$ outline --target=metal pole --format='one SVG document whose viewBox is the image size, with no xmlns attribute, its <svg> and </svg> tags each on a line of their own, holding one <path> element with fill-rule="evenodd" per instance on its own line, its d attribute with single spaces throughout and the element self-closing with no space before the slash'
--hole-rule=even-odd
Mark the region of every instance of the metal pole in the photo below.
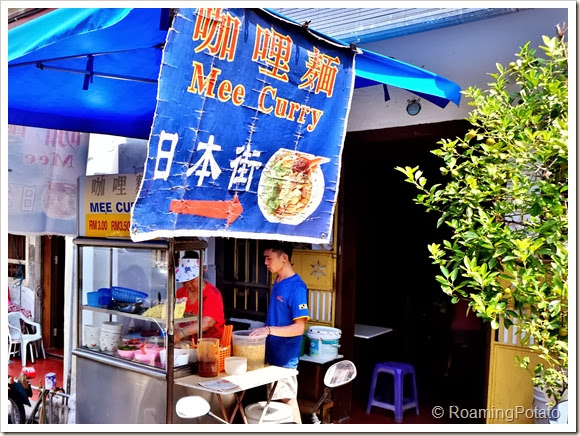
<svg viewBox="0 0 580 436">
<path fill-rule="evenodd" d="M 202 337 L 202 331 L 203 309 L 203 272 L 204 274 L 203 267 L 203 256 L 204 250 L 199 248 L 199 257 L 200 265 L 199 270 L 200 272 L 198 278 L 199 282 L 198 283 L 198 339 Z"/>
<path fill-rule="evenodd" d="M 173 423 L 173 407 L 174 409 L 173 398 L 174 370 L 174 318 L 175 296 L 175 269 L 174 265 L 175 247 L 174 239 L 169 239 L 168 260 L 168 277 L 167 308 L 167 313 L 166 338 L 167 342 L 166 349 L 166 368 L 167 374 L 166 378 L 167 384 L 166 415 L 166 423 L 170 424 Z"/>
</svg>

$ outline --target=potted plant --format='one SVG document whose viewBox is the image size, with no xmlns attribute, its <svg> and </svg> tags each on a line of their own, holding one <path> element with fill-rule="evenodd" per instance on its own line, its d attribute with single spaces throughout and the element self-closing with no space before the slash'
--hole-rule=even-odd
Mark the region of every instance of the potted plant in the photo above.
<svg viewBox="0 0 580 436">
<path fill-rule="evenodd" d="M 446 184 L 429 186 L 419 167 L 397 167 L 420 192 L 413 201 L 440 215 L 437 225 L 448 225 L 452 234 L 451 239 L 429 245 L 430 256 L 442 273 L 435 278 L 454 304 L 460 299 L 467 299 L 471 310 L 498 329 L 500 320 L 508 327 L 516 322 L 529 347 L 538 353 L 542 362 L 531 369 L 529 358 L 520 359 L 520 365 L 530 371 L 532 384 L 549 394 L 551 404 L 558 402 L 567 389 L 568 345 L 568 53 L 563 30 L 557 25 L 558 37 L 543 37 L 543 57 L 537 56 L 529 42 L 521 47 L 516 60 L 505 67 L 499 64 L 487 91 L 472 87 L 463 92 L 474 107 L 467 119 L 473 126 L 463 138 L 444 139 L 437 143 L 441 146 L 431 152 L 443 160 L 440 172 L 449 179 Z"/>
</svg>

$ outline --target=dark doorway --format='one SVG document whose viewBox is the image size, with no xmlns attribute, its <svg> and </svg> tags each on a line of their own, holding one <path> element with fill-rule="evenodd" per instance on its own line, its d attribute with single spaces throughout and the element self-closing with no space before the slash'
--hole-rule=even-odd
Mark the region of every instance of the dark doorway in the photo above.
<svg viewBox="0 0 580 436">
<path fill-rule="evenodd" d="M 49 354 L 62 355 L 62 351 L 64 346 L 64 287 L 65 253 L 65 238 L 61 236 L 43 236 L 42 240 L 43 254 L 43 265 L 42 269 L 43 279 L 43 290 L 42 325 L 44 340 L 44 344 Z"/>
<path fill-rule="evenodd" d="M 467 371 L 456 372 L 451 380 L 448 366 L 453 349 L 450 328 L 453 312 L 449 297 L 444 294 L 435 279 L 438 270 L 429 257 L 428 244 L 450 238 L 445 228 L 436 228 L 437 215 L 426 213 L 423 207 L 415 204 L 413 200 L 419 193 L 395 167 L 420 167 L 430 186 L 444 181 L 439 170 L 442 160 L 431 153 L 440 139 L 463 136 L 470 126 L 466 121 L 443 123 L 348 133 L 343 154 L 343 173 L 344 207 L 341 213 L 353 215 L 347 220 L 354 227 L 344 230 L 355 234 L 353 246 L 343 246 L 343 251 L 356 251 L 355 288 L 351 306 L 343 300 L 342 306 L 347 310 L 354 306 L 354 323 L 393 328 L 392 332 L 373 339 L 354 339 L 354 356 L 358 360 L 359 376 L 353 394 L 355 402 L 366 403 L 374 363 L 387 360 L 398 360 L 416 365 L 420 402 L 441 405 L 455 401 L 455 396 L 470 395 L 469 407 L 485 407 L 485 353 L 484 328 L 471 346 L 475 354 L 468 364 L 470 376 Z"/>
</svg>

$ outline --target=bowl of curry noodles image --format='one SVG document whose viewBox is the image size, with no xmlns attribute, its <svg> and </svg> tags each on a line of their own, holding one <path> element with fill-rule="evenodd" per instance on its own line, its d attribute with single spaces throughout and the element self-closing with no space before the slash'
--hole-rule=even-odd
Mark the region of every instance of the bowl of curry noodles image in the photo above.
<svg viewBox="0 0 580 436">
<path fill-rule="evenodd" d="M 258 205 L 266 220 L 270 222 L 294 225 L 300 224 L 316 210 L 322 199 L 325 187 L 324 176 L 320 165 L 329 162 L 329 158 L 317 156 L 307 153 L 282 148 L 275 152 L 265 165 L 261 175 L 258 187 Z"/>
</svg>

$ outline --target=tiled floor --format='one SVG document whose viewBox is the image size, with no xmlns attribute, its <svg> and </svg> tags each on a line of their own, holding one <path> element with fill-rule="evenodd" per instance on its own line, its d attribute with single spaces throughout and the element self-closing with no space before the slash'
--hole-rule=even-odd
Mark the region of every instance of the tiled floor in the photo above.
<svg viewBox="0 0 580 436">
<path fill-rule="evenodd" d="M 36 372 L 35 378 L 29 379 L 33 387 L 37 387 L 41 381 L 44 385 L 44 378 L 46 374 L 52 372 L 56 374 L 56 380 L 57 386 L 63 387 L 63 362 L 62 355 L 62 350 L 46 350 L 47 358 L 35 358 L 34 363 L 28 360 L 25 367 L 34 368 Z M 18 377 L 22 369 L 21 359 L 19 355 L 11 357 L 8 366 L 8 375 L 15 378 Z M 32 399 L 36 400 L 38 396 L 38 391 L 33 388 L 33 395 Z"/>
<path fill-rule="evenodd" d="M 355 402 L 349 418 L 341 424 L 395 424 L 394 413 L 391 411 L 375 407 L 371 408 L 371 412 L 368 416 L 366 413 L 366 405 L 359 404 Z M 419 415 L 416 414 L 416 410 L 411 409 L 404 412 L 402 424 L 446 424 L 444 420 L 434 418 L 430 407 L 425 408 L 420 406 Z"/>
</svg>

